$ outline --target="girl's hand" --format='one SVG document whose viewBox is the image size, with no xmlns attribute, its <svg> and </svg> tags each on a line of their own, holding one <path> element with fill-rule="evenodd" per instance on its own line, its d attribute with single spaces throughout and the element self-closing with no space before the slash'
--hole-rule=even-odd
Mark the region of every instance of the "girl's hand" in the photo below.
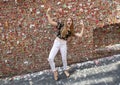
<svg viewBox="0 0 120 85">
<path fill-rule="evenodd" d="M 48 14 L 48 13 L 51 9 L 52 8 L 48 8 L 46 14 Z"/>
<path fill-rule="evenodd" d="M 83 36 L 79 33 L 75 33 L 75 36 L 80 37 L 81 37 Z"/>
<path fill-rule="evenodd" d="M 75 36 L 80 37 L 82 37 L 84 28 L 84 24 L 82 19 L 80 22 L 80 24 L 82 27 L 82 29 L 80 33 L 75 33 Z"/>
<path fill-rule="evenodd" d="M 52 9 L 50 8 L 48 8 L 47 11 L 48 12 Z"/>
<path fill-rule="evenodd" d="M 80 23 L 80 25 L 84 26 L 83 20 L 81 20 Z"/>
</svg>

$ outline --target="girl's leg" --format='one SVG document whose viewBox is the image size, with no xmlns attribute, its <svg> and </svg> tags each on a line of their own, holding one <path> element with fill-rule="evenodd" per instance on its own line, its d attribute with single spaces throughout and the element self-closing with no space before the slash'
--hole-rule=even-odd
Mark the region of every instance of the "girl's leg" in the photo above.
<svg viewBox="0 0 120 85">
<path fill-rule="evenodd" d="M 55 64 L 54 59 L 59 49 L 59 44 L 55 41 L 51 50 L 49 56 L 48 60 L 51 68 L 53 72 L 56 71 L 55 66 Z"/>
<path fill-rule="evenodd" d="M 66 70 L 67 70 L 67 46 L 68 45 L 65 44 L 61 45 L 60 50 L 62 58 L 63 65 L 63 69 Z"/>
<path fill-rule="evenodd" d="M 63 44 L 60 48 L 60 50 L 62 57 L 63 66 L 64 72 L 66 76 L 67 77 L 71 76 L 70 75 L 68 71 L 67 70 L 67 47 L 65 43 L 64 46 Z"/>
<path fill-rule="evenodd" d="M 50 66 L 52 70 L 54 75 L 54 79 L 57 80 L 58 80 L 58 73 L 56 69 L 55 68 L 55 64 L 54 59 L 59 49 L 59 41 L 55 40 L 52 48 L 50 52 L 48 60 L 50 64 Z"/>
</svg>

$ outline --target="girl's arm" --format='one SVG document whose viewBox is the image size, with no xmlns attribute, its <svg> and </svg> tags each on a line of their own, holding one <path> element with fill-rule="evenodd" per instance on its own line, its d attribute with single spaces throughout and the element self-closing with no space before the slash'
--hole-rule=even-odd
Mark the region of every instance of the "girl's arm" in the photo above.
<svg viewBox="0 0 120 85">
<path fill-rule="evenodd" d="M 81 33 L 75 33 L 75 36 L 80 37 L 82 37 L 84 29 L 84 25 L 82 20 L 81 23 L 80 23 L 82 27 Z"/>
<path fill-rule="evenodd" d="M 48 21 L 51 25 L 56 26 L 57 26 L 57 22 L 53 21 L 48 12 L 52 9 L 50 8 L 49 7 L 46 13 L 46 15 L 48 19 Z"/>
</svg>

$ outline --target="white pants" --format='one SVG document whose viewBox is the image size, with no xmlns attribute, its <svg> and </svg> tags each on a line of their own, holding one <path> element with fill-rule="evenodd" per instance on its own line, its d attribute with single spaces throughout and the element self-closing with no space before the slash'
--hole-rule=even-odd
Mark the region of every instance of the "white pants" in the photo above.
<svg viewBox="0 0 120 85">
<path fill-rule="evenodd" d="M 54 43 L 49 55 L 48 61 L 49 61 L 51 69 L 53 70 L 51 71 L 56 71 L 55 66 L 55 64 L 54 59 L 58 51 L 60 50 L 61 56 L 62 56 L 63 68 L 65 71 L 67 68 L 67 57 L 66 59 L 67 53 L 67 43 L 66 45 L 67 41 L 65 40 L 63 40 L 57 37 L 54 41 Z"/>
</svg>

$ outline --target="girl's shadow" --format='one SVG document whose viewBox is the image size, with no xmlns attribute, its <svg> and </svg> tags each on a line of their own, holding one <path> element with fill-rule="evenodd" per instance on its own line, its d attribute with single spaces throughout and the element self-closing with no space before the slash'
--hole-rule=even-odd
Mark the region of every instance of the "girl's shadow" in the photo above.
<svg viewBox="0 0 120 85">
<path fill-rule="evenodd" d="M 68 71 L 70 74 L 70 76 L 73 74 L 74 74 L 74 72 L 79 68 L 75 67 L 72 67 L 68 69 Z M 66 77 L 66 76 L 63 71 L 59 73 L 59 79 L 58 80 L 70 78 L 68 77 Z"/>
</svg>

